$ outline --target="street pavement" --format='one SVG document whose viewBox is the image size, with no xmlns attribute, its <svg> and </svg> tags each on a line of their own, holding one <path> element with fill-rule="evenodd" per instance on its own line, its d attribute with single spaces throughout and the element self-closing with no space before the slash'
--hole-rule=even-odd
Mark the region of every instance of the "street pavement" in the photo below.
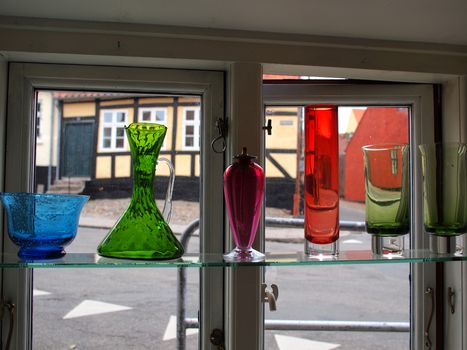
<svg viewBox="0 0 467 350">
<path fill-rule="evenodd" d="M 111 350 L 130 349 L 140 350 L 149 349 L 165 350 L 176 349 L 175 329 L 177 274 L 177 269 L 114 268 L 78 269 L 67 268 L 63 269 L 34 269 L 34 333 L 33 348 L 39 350 L 107 349 Z M 409 322 L 409 264 L 344 265 L 333 266 L 265 267 L 265 280 L 268 285 L 274 283 L 279 286 L 279 298 L 277 302 L 277 311 L 272 312 L 266 307 L 265 319 L 280 320 L 324 320 Z M 372 350 L 376 348 L 383 350 L 409 349 L 409 333 L 277 331 L 268 329 L 265 333 L 265 350 Z M 115 221 L 82 216 L 78 235 L 74 242 L 67 248 L 67 252 L 93 252 Z M 295 252 L 303 250 L 303 228 L 293 229 L 266 227 L 266 252 Z M 196 318 L 199 310 L 199 269 L 187 269 L 186 317 Z M 369 249 L 369 234 L 341 231 L 341 250 Z M 347 206 L 341 209 L 341 219 L 363 221 L 361 206 Z M 198 349 L 197 330 L 189 330 L 186 350 Z M 195 236 L 190 241 L 188 252 L 195 253 L 199 251 L 199 239 Z M 172 228 L 176 233 L 183 232 L 184 225 L 171 224 Z"/>
<path fill-rule="evenodd" d="M 293 242 L 295 243 L 303 241 L 303 228 L 268 227 L 266 231 L 266 240 L 286 242 Z M 344 201 L 340 201 L 340 220 L 357 221 L 361 222 L 365 220 L 364 205 L 360 203 L 355 203 Z M 110 229 L 115 224 L 117 220 L 112 218 L 91 216 L 85 216 L 81 215 L 79 222 L 79 226 L 82 227 L 93 228 Z M 181 235 L 185 230 L 188 225 L 175 222 L 170 222 L 169 225 L 174 233 L 177 235 Z"/>
</svg>

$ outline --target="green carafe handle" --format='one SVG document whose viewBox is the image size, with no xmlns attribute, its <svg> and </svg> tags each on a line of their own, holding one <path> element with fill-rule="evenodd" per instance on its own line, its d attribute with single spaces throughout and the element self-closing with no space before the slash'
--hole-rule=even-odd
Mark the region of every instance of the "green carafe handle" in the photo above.
<svg viewBox="0 0 467 350">
<path fill-rule="evenodd" d="M 162 212 L 162 215 L 165 221 L 168 223 L 170 222 L 172 209 L 172 199 L 175 177 L 175 173 L 174 168 L 172 162 L 168 159 L 163 157 L 159 157 L 161 158 L 158 158 L 157 165 L 159 165 L 159 162 L 164 163 L 166 164 L 169 169 L 169 179 L 167 187 L 166 196 Z"/>
</svg>

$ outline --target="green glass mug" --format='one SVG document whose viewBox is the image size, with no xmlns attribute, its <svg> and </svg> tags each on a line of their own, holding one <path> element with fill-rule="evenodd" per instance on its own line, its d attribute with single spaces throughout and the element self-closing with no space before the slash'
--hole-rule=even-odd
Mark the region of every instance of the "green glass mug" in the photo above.
<svg viewBox="0 0 467 350">
<path fill-rule="evenodd" d="M 405 144 L 382 144 L 378 145 L 370 145 L 362 147 L 364 156 L 365 176 L 366 231 L 373 235 L 372 240 L 373 252 L 379 254 L 390 254 L 401 253 L 404 247 L 403 236 L 409 232 L 409 217 L 410 199 L 409 176 L 409 146 Z"/>
</svg>

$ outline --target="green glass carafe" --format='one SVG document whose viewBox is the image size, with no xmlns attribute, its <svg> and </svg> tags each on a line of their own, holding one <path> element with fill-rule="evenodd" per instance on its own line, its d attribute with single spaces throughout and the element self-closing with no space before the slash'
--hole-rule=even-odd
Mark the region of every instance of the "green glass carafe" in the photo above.
<svg viewBox="0 0 467 350">
<path fill-rule="evenodd" d="M 129 206 L 105 238 L 99 245 L 97 249 L 98 254 L 104 257 L 159 260 L 166 259 L 175 259 L 181 257 L 184 252 L 183 247 L 176 238 L 157 206 L 154 197 L 154 185 L 155 169 L 158 157 L 167 129 L 164 125 L 149 123 L 133 123 L 125 128 L 131 151 L 133 171 L 133 188 L 131 200 Z M 167 213 L 166 218 L 171 215 Z M 171 198 L 166 198 L 166 202 Z"/>
</svg>

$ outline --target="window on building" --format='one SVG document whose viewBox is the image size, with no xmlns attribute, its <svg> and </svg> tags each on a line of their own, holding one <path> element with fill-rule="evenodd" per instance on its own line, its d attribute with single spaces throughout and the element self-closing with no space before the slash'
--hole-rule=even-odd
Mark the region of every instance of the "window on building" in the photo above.
<svg viewBox="0 0 467 350">
<path fill-rule="evenodd" d="M 167 126 L 167 109 L 165 108 L 140 108 L 138 113 L 139 115 L 138 120 L 141 122 L 154 123 L 161 124 Z M 162 146 L 161 149 L 164 150 L 166 149 L 166 137 Z"/>
<path fill-rule="evenodd" d="M 122 150 L 126 148 L 125 133 L 124 127 L 125 127 L 127 120 L 127 116 L 128 112 L 125 110 L 105 110 L 101 112 L 101 136 L 100 147 L 102 151 Z"/>
<path fill-rule="evenodd" d="M 197 108 L 185 108 L 183 111 L 183 148 L 191 150 L 199 150 L 200 147 L 199 132 L 200 123 L 199 114 L 200 111 L 198 106 Z"/>
<path fill-rule="evenodd" d="M 167 123 L 167 112 L 166 108 L 140 108 L 139 111 L 139 121 L 144 122 L 156 123 L 166 125 Z"/>
<path fill-rule="evenodd" d="M 42 130 L 43 126 L 43 120 L 42 105 L 42 101 L 40 100 L 38 100 L 36 106 L 36 136 L 37 142 L 41 142 L 42 140 L 43 134 Z"/>
</svg>

